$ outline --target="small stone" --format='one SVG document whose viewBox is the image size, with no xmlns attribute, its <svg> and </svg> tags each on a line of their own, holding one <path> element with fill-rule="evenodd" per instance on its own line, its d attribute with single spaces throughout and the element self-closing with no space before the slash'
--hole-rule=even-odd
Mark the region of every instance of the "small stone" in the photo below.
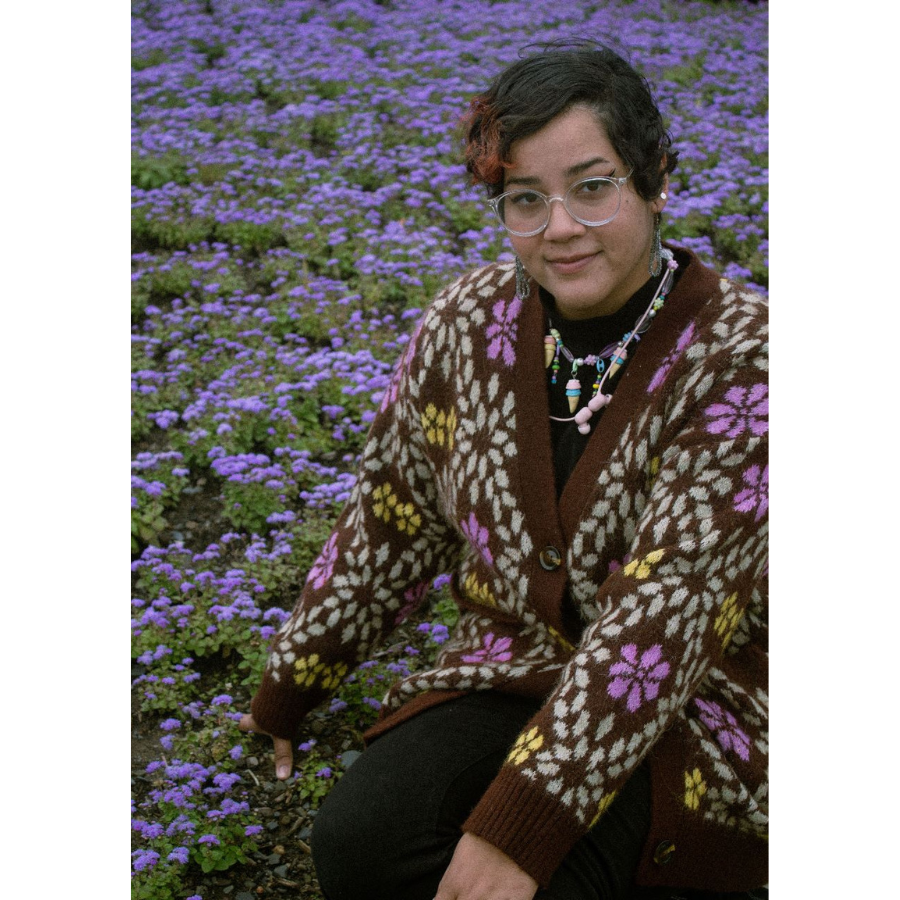
<svg viewBox="0 0 900 900">
<path fill-rule="evenodd" d="M 290 866 L 291 865 L 287 864 L 277 866 L 273 870 L 274 874 L 282 878 L 287 878 L 289 873 Z"/>
<path fill-rule="evenodd" d="M 250 756 L 247 760 L 247 765 L 254 768 L 259 766 L 260 762 L 258 758 L 254 756 Z"/>
<path fill-rule="evenodd" d="M 311 836 L 312 830 L 310 826 L 304 826 L 298 833 L 298 838 L 303 841 L 308 841 Z"/>
<path fill-rule="evenodd" d="M 282 855 L 277 853 L 273 853 L 267 857 L 266 861 L 267 865 L 273 866 L 278 865 L 281 861 Z"/>
<path fill-rule="evenodd" d="M 257 900 L 254 894 L 246 891 L 241 891 L 236 896 L 236 900 Z"/>
<path fill-rule="evenodd" d="M 341 762 L 345 769 L 349 769 L 355 762 L 362 755 L 360 751 L 354 750 L 350 750 L 343 753 L 341 757 Z"/>
</svg>

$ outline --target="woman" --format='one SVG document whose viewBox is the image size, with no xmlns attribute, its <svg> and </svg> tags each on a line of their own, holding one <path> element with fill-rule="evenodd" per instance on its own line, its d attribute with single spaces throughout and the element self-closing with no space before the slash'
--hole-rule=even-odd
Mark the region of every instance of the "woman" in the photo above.
<svg viewBox="0 0 900 900">
<path fill-rule="evenodd" d="M 422 600 L 434 576 L 448 571 L 462 617 L 431 671 L 416 673 L 393 686 L 363 755 L 336 786 L 316 818 L 312 852 L 328 899 L 507 900 L 703 896 L 750 890 L 766 883 L 766 551 L 767 469 L 766 306 L 762 299 L 721 278 L 689 253 L 660 245 L 660 220 L 677 157 L 646 83 L 624 60 L 605 48 L 579 45 L 545 50 L 512 64 L 472 106 L 467 122 L 467 168 L 486 186 L 518 258 L 515 265 L 493 264 L 464 277 L 437 297 L 407 347 L 369 436 L 355 490 L 312 572 L 293 614 L 275 640 L 262 685 L 241 727 L 273 736 L 279 778 L 291 772 L 291 743 L 301 720 Z"/>
</svg>

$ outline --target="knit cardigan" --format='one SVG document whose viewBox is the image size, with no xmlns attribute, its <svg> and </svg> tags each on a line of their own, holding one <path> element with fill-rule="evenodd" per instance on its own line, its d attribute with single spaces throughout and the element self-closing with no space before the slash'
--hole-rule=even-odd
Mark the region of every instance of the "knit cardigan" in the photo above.
<svg viewBox="0 0 900 900">
<path fill-rule="evenodd" d="M 408 676 L 391 687 L 369 740 L 429 706 L 480 689 L 536 697 L 544 704 L 518 736 L 502 768 L 462 828 L 494 844 L 544 887 L 569 850 L 602 816 L 638 765 L 648 760 L 652 786 L 652 822 L 637 876 L 638 884 L 683 886 L 722 891 L 751 889 L 767 882 L 767 528 L 768 482 L 767 306 L 765 300 L 718 275 L 676 247 L 681 276 L 653 325 L 633 351 L 613 396 L 558 501 L 554 490 L 544 355 L 545 313 L 536 295 L 518 299 L 512 265 L 492 264 L 467 275 L 442 292 L 424 315 L 399 362 L 369 435 L 354 489 L 290 616 L 277 636 L 252 711 L 259 726 L 272 735 L 293 738 L 299 724 L 387 634 L 423 601 L 435 575 L 447 572 L 462 616 L 432 669 Z M 580 615 L 579 634 L 563 611 L 565 594 Z"/>
</svg>

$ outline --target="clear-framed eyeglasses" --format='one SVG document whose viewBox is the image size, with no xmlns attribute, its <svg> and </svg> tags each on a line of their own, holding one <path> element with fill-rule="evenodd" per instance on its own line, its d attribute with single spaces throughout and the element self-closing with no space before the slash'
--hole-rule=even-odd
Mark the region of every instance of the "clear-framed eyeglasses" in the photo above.
<svg viewBox="0 0 900 900">
<path fill-rule="evenodd" d="M 621 189 L 633 173 L 633 169 L 624 177 L 599 176 L 583 179 L 571 185 L 563 197 L 557 196 L 549 197 L 539 191 L 528 189 L 517 189 L 506 192 L 488 201 L 503 225 L 513 235 L 525 237 L 540 234 L 549 224 L 552 201 L 560 201 L 573 219 L 583 225 L 593 227 L 604 225 L 612 221 L 618 213 L 621 205 Z"/>
</svg>

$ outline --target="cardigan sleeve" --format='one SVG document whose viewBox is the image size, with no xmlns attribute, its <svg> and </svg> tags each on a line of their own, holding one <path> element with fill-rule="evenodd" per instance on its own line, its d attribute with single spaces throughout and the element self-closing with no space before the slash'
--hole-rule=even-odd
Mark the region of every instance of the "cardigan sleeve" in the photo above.
<svg viewBox="0 0 900 900">
<path fill-rule="evenodd" d="M 443 520 L 434 474 L 425 451 L 422 425 L 410 396 L 417 378 L 416 342 L 422 331 L 423 319 L 401 358 L 368 435 L 354 488 L 332 533 L 313 566 L 293 612 L 273 640 L 262 683 L 250 706 L 258 726 L 273 736 L 293 739 L 303 716 L 336 690 L 354 667 L 368 657 L 369 651 L 422 602 L 434 577 L 449 568 L 460 547 L 458 533 Z"/>
<path fill-rule="evenodd" d="M 496 845 L 544 887 L 571 847 L 599 820 L 630 776 L 676 719 L 688 718 L 692 730 L 709 744 L 710 765 L 729 767 L 750 784 L 764 766 L 765 742 L 754 738 L 754 711 L 744 717 L 739 704 L 729 703 L 737 692 L 716 692 L 723 658 L 737 648 L 729 644 L 765 570 L 768 501 L 766 349 L 763 324 L 753 337 L 706 357 L 680 380 L 680 394 L 670 397 L 664 435 L 654 456 L 644 462 L 648 482 L 626 564 L 607 576 L 597 596 L 594 616 L 549 699 L 520 734 L 499 773 L 462 828 Z"/>
</svg>

